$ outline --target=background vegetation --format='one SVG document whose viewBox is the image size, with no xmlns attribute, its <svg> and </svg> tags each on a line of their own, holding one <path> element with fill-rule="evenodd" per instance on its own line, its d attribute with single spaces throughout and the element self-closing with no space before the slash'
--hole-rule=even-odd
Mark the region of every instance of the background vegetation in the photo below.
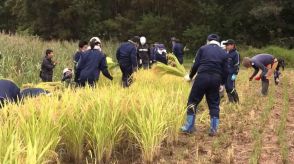
<svg viewBox="0 0 294 164">
<path fill-rule="evenodd" d="M 260 47 L 270 44 L 274 44 L 289 48 L 293 48 L 294 36 L 294 1 L 290 0 L 247 0 L 237 1 L 229 0 L 225 1 L 221 0 L 171 0 L 167 1 L 159 0 L 0 0 L 0 30 L 7 32 L 37 35 L 44 39 L 49 40 L 54 39 L 71 40 L 88 39 L 92 36 L 98 36 L 105 39 L 117 39 L 120 41 L 124 40 L 133 35 L 146 35 L 150 43 L 157 41 L 167 43 L 172 36 L 178 37 L 191 49 L 196 49 L 205 42 L 205 36 L 210 33 L 214 32 L 220 34 L 223 39 L 233 38 L 240 44 L 250 45 L 256 47 Z"/>
</svg>

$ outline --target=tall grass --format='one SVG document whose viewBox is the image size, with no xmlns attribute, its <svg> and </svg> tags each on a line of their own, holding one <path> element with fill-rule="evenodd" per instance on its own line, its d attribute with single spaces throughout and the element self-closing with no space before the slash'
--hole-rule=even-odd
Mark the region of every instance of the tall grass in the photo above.
<svg viewBox="0 0 294 164">
<path fill-rule="evenodd" d="M 259 119 L 257 127 L 253 129 L 252 133 L 254 142 L 253 150 L 251 154 L 249 162 L 252 164 L 256 164 L 259 163 L 260 156 L 261 154 L 262 144 L 262 140 L 264 129 L 266 124 L 269 120 L 270 114 L 273 108 L 274 104 L 274 100 L 275 94 L 273 90 L 270 90 L 269 93 L 269 98 L 267 103 L 262 105 L 264 108 Z"/>
<path fill-rule="evenodd" d="M 68 67 L 73 69 L 73 56 L 78 48 L 78 42 L 59 41 L 55 41 L 47 42 L 43 41 L 37 37 L 23 36 L 12 36 L 0 34 L 0 42 L 5 46 L 1 46 L 0 49 L 2 59 L 0 59 L 0 77 L 12 79 L 19 84 L 31 83 L 35 83 L 40 81 L 39 74 L 40 69 L 42 60 L 45 55 L 45 50 L 49 48 L 53 50 L 55 55 L 53 59 L 59 63 L 54 70 L 54 75 L 53 79 L 56 81 L 60 81 L 62 77 L 62 70 Z M 103 46 L 103 50 L 109 57 L 114 57 L 116 48 L 118 45 L 118 43 L 110 41 L 102 41 Z"/>
</svg>

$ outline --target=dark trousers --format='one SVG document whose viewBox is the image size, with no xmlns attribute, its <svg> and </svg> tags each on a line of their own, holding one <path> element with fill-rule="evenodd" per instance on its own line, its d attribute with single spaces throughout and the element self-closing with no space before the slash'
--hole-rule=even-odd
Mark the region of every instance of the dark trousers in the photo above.
<svg viewBox="0 0 294 164">
<path fill-rule="evenodd" d="M 219 110 L 220 112 L 219 103 L 220 105 L 219 89 L 221 82 L 221 76 L 217 74 L 203 73 L 201 73 L 197 75 L 191 90 L 188 100 L 188 106 L 187 113 L 188 115 L 192 115 L 196 113 L 196 108 L 203 98 L 204 94 L 206 97 L 206 101 L 207 101 L 211 117 L 215 117 L 219 118 Z"/>
<path fill-rule="evenodd" d="M 149 69 L 149 60 L 143 60 L 142 65 L 144 70 L 145 68 L 145 70 L 148 69 Z"/>
<path fill-rule="evenodd" d="M 177 56 L 176 56 L 180 64 L 183 64 L 183 57 Z"/>
<path fill-rule="evenodd" d="M 230 102 L 239 102 L 239 98 L 235 87 L 235 80 L 232 80 L 231 78 L 233 74 L 229 74 L 227 78 L 225 86 L 228 97 Z"/>
<path fill-rule="evenodd" d="M 129 87 L 131 85 L 132 81 L 132 76 L 133 70 L 131 65 L 124 64 L 120 64 L 120 68 L 122 73 L 122 86 L 125 87 Z"/>
<path fill-rule="evenodd" d="M 53 80 L 53 75 L 41 74 L 42 83 L 43 82 L 52 82 Z"/>
<path fill-rule="evenodd" d="M 0 98 L 0 109 L 3 107 L 5 102 L 4 103 L 4 98 Z"/>
<path fill-rule="evenodd" d="M 80 80 L 78 83 L 79 86 L 81 87 L 85 87 L 87 83 L 90 87 L 95 87 L 97 81 L 93 80 L 89 80 L 85 81 L 84 80 Z"/>
</svg>

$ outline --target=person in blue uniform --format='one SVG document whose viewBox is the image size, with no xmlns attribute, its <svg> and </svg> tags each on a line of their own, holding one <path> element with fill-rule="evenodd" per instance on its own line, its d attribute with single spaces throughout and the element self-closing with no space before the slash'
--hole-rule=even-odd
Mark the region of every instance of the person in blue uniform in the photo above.
<svg viewBox="0 0 294 164">
<path fill-rule="evenodd" d="M 27 97 L 36 97 L 40 95 L 45 95 L 49 94 L 49 91 L 47 91 L 41 88 L 27 88 L 22 90 L 21 90 L 20 94 L 22 99 L 26 98 Z"/>
<path fill-rule="evenodd" d="M 186 122 L 182 128 L 181 126 L 181 131 L 185 133 L 190 133 L 194 132 L 195 128 L 194 126 L 195 122 L 197 107 L 205 94 L 208 105 L 210 117 L 210 126 L 209 135 L 214 137 L 217 133 L 217 131 L 219 124 L 219 114 L 220 110 L 219 106 L 220 102 L 219 89 L 221 84 L 223 84 L 226 78 L 225 67 L 227 55 L 225 51 L 220 47 L 219 36 L 215 34 L 210 34 L 207 38 L 207 45 L 202 46 L 198 51 L 195 58 L 195 61 L 192 67 L 189 76 L 185 79 L 193 79 L 196 74 L 195 81 L 190 92 L 187 105 L 187 113 Z"/>
<path fill-rule="evenodd" d="M 78 45 L 78 49 L 79 48 L 76 53 L 75 53 L 73 57 L 74 67 L 74 74 L 75 72 L 74 81 L 75 82 L 77 83 L 78 81 L 78 76 L 80 75 L 76 74 L 78 72 L 76 71 L 77 63 L 78 63 L 81 56 L 87 49 L 88 47 L 88 43 L 85 41 L 80 41 Z"/>
<path fill-rule="evenodd" d="M 239 101 L 239 97 L 236 89 L 235 82 L 239 71 L 240 63 L 240 56 L 236 48 L 236 44 L 234 40 L 230 39 L 223 44 L 226 46 L 227 54 L 228 52 L 226 67 L 227 78 L 226 81 L 225 86 L 229 101 L 229 102 L 234 103 L 238 103 Z"/>
<path fill-rule="evenodd" d="M 156 62 L 160 62 L 164 64 L 167 64 L 168 60 L 167 62 L 167 52 L 164 44 L 156 44 L 155 47 L 154 52 L 155 50 L 154 54 L 155 52 L 155 60 Z"/>
<path fill-rule="evenodd" d="M 0 107 L 1 109 L 4 105 L 6 101 L 13 102 L 18 102 L 21 96 L 20 95 L 20 90 L 18 86 L 16 84 L 9 80 L 5 80 L 3 79 L 1 80 L 0 81 Z"/>
<path fill-rule="evenodd" d="M 178 41 L 180 40 L 174 37 L 171 38 L 172 44 L 172 51 L 173 53 L 177 58 L 180 64 L 183 64 L 184 58 L 184 46 Z"/>
<path fill-rule="evenodd" d="M 102 72 L 104 76 L 111 80 L 113 80 L 113 78 L 110 74 L 108 70 L 107 62 L 106 61 L 106 57 L 101 51 L 101 49 L 98 49 L 94 48 L 99 46 L 96 46 L 100 44 L 100 42 L 99 41 L 95 39 L 91 39 L 90 46 L 91 48 L 88 50 L 82 55 L 81 56 L 79 61 L 77 65 L 77 74 L 79 75 L 78 80 L 78 84 L 83 87 L 87 84 L 89 84 L 89 86 L 94 87 L 96 83 L 99 80 L 100 72 Z"/>
<path fill-rule="evenodd" d="M 140 39 L 140 37 L 136 36 L 131 39 L 130 39 L 126 42 L 122 43 L 118 49 L 117 48 L 116 57 L 118 62 L 122 73 L 122 85 L 124 88 L 129 87 L 132 83 L 132 74 L 137 71 L 138 67 L 137 53 L 137 49 Z"/>
</svg>

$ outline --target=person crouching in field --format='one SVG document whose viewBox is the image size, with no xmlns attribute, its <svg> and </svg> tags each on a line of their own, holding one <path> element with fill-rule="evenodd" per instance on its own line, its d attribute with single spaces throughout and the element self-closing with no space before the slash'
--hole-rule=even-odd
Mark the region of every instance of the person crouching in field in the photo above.
<svg viewBox="0 0 294 164">
<path fill-rule="evenodd" d="M 240 63 L 240 56 L 237 50 L 236 49 L 236 44 L 234 40 L 230 39 L 223 44 L 226 46 L 226 50 L 228 54 L 227 58 L 226 69 L 227 77 L 225 85 L 226 91 L 228 96 L 229 102 L 234 103 L 238 103 L 239 101 L 239 97 L 236 89 L 235 82 L 237 76 L 239 71 Z"/>
<path fill-rule="evenodd" d="M 25 99 L 26 97 L 33 98 L 31 97 L 36 97 L 42 95 L 48 95 L 49 93 L 49 91 L 47 91 L 41 88 L 28 88 L 21 90 L 20 95 L 21 95 L 21 99 Z"/>
<path fill-rule="evenodd" d="M 53 50 L 49 49 L 47 49 L 45 53 L 45 56 L 43 60 L 41 65 L 40 78 L 41 78 L 43 82 L 52 82 L 53 80 L 53 70 L 57 63 L 58 62 L 54 62 L 52 59 L 54 55 L 53 52 Z"/>
<path fill-rule="evenodd" d="M 76 67 L 78 62 L 80 58 L 83 53 L 84 52 L 86 51 L 88 47 L 88 43 L 85 41 L 80 41 L 78 45 L 79 49 L 78 50 L 74 55 L 73 57 L 74 65 L 74 71 L 75 75 L 74 78 L 74 82 L 78 83 L 78 76 L 80 76 L 76 74 L 77 70 L 76 72 Z"/>
<path fill-rule="evenodd" d="M 4 79 L 0 80 L 0 108 L 4 107 L 5 101 L 13 102 L 17 102 L 20 98 L 20 90 L 18 86 L 16 84 L 9 80 L 5 80 Z"/>
<path fill-rule="evenodd" d="M 220 47 L 219 36 L 215 34 L 212 34 L 207 37 L 208 44 L 201 47 L 196 54 L 195 61 L 191 69 L 188 80 L 192 79 L 196 75 L 195 81 L 193 85 L 188 99 L 187 108 L 187 114 L 186 121 L 185 125 L 180 130 L 185 133 L 191 133 L 195 130 L 194 126 L 197 108 L 198 105 L 201 101 L 205 94 L 208 105 L 210 117 L 210 128 L 209 135 L 214 137 L 217 133 L 217 131 L 219 124 L 219 117 L 220 107 L 219 109 L 220 101 L 219 88 L 224 82 L 226 78 L 225 67 L 227 55 L 225 51 Z"/>
<path fill-rule="evenodd" d="M 251 82 L 254 77 L 256 80 L 260 80 L 261 78 L 262 84 L 262 89 L 261 91 L 262 95 L 266 96 L 268 94 L 269 80 L 271 76 L 275 71 L 278 65 L 278 61 L 273 55 L 267 54 L 259 54 L 251 58 L 247 57 L 246 56 L 243 60 L 243 63 L 244 67 L 249 68 L 251 67 L 254 68 L 254 72 L 253 73 L 249 79 Z"/>
<path fill-rule="evenodd" d="M 72 69 L 68 68 L 65 68 L 63 71 L 63 76 L 61 81 L 64 82 L 65 86 L 68 87 L 72 85 L 73 84 L 72 79 L 73 74 Z"/>
<path fill-rule="evenodd" d="M 84 86 L 88 83 L 91 87 L 94 87 L 96 82 L 98 82 L 101 70 L 103 74 L 103 75 L 108 78 L 108 79 L 113 80 L 113 78 L 110 74 L 108 70 L 106 59 L 106 57 L 101 51 L 101 50 L 96 48 L 99 43 L 100 45 L 100 40 L 92 39 L 91 40 L 90 45 L 90 49 L 86 51 L 82 56 L 81 54 L 79 61 L 77 65 L 77 73 L 79 76 L 78 78 L 78 82 L 79 86 L 86 87 Z"/>
<path fill-rule="evenodd" d="M 117 49 L 116 56 L 118 62 L 122 73 L 122 87 L 127 88 L 125 87 L 129 87 L 132 83 L 132 74 L 137 71 L 138 67 L 137 56 L 137 49 L 140 39 L 140 37 L 136 36 L 126 42 L 121 44 L 119 48 Z"/>
</svg>

